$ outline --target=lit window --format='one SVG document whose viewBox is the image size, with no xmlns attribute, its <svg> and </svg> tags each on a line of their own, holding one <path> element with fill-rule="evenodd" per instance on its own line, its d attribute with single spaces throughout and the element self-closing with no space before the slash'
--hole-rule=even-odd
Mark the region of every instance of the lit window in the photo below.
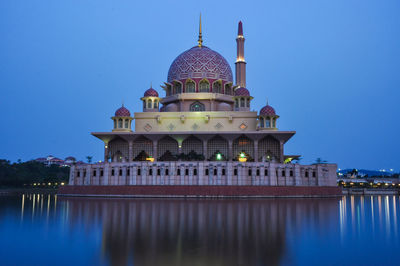
<svg viewBox="0 0 400 266">
<path fill-rule="evenodd" d="M 202 80 L 199 84 L 199 92 L 209 92 L 210 90 L 210 86 L 208 81 L 204 80 Z"/>
<path fill-rule="evenodd" d="M 191 104 L 190 107 L 190 111 L 201 112 L 201 111 L 205 111 L 205 107 L 204 104 L 203 104 L 199 102 L 195 102 Z"/>
<path fill-rule="evenodd" d="M 270 123 L 270 119 L 268 118 L 266 118 L 266 122 L 265 120 L 266 124 L 267 129 L 268 128 L 271 127 Z"/>
<path fill-rule="evenodd" d="M 226 84 L 225 87 L 225 94 L 230 95 L 232 95 L 231 85 L 230 84 Z"/>
<path fill-rule="evenodd" d="M 244 98 L 240 98 L 240 107 L 244 107 L 245 103 L 245 102 Z"/>
<path fill-rule="evenodd" d="M 217 81 L 213 83 L 213 92 L 216 93 L 221 93 L 221 82 L 219 81 Z"/>
<path fill-rule="evenodd" d="M 181 83 L 177 82 L 175 82 L 174 85 L 174 90 L 175 94 L 183 93 L 182 92 L 182 87 Z"/>
<path fill-rule="evenodd" d="M 186 83 L 185 90 L 185 92 L 190 93 L 191 93 L 195 92 L 195 83 L 193 81 L 189 80 Z"/>
</svg>

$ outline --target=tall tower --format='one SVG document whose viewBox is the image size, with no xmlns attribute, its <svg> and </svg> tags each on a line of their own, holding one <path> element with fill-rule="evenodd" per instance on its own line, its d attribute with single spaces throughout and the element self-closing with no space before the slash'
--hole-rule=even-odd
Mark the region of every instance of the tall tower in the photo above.
<svg viewBox="0 0 400 266">
<path fill-rule="evenodd" d="M 235 63 L 236 71 L 236 86 L 246 88 L 246 63 L 244 57 L 244 46 L 245 38 L 243 37 L 243 33 L 242 22 L 240 21 L 238 25 L 238 35 L 236 39 L 237 45 L 237 58 Z"/>
</svg>

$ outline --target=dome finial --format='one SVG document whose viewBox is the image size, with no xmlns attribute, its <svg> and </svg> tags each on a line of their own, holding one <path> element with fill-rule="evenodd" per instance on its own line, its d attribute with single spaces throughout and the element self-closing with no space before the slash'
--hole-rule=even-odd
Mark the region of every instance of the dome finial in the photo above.
<svg viewBox="0 0 400 266">
<path fill-rule="evenodd" d="M 122 100 L 122 107 L 124 107 L 124 100 Z"/>
<path fill-rule="evenodd" d="M 266 99 L 266 105 L 268 106 L 269 105 L 268 102 L 268 96 Z"/>
<path fill-rule="evenodd" d="M 151 83 L 150 88 L 152 88 L 152 80 Z"/>
<path fill-rule="evenodd" d="M 202 47 L 203 40 L 202 39 L 202 34 L 201 19 L 201 13 L 200 13 L 199 28 L 198 44 L 199 47 Z"/>
</svg>

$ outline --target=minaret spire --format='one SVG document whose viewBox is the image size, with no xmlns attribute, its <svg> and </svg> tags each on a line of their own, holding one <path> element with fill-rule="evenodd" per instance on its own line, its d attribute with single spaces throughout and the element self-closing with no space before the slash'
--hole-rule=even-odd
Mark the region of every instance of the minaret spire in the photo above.
<svg viewBox="0 0 400 266">
<path fill-rule="evenodd" d="M 199 47 L 202 47 L 203 40 L 202 39 L 202 34 L 201 19 L 201 13 L 200 13 L 199 28 L 198 44 Z"/>
<path fill-rule="evenodd" d="M 239 21 L 238 26 L 238 34 L 236 39 L 237 45 L 237 56 L 235 64 L 236 72 L 236 86 L 241 87 L 246 87 L 246 64 L 244 56 L 244 45 L 245 39 L 243 36 L 243 28 L 242 23 L 243 22 Z"/>
</svg>

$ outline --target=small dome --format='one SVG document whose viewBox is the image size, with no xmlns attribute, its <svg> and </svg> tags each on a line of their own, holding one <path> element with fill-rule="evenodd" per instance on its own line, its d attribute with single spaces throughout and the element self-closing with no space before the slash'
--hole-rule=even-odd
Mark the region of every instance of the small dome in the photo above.
<svg viewBox="0 0 400 266">
<path fill-rule="evenodd" d="M 151 88 L 147 90 L 146 90 L 144 94 L 144 97 L 159 97 L 159 95 L 157 91 L 155 89 Z"/>
<path fill-rule="evenodd" d="M 235 96 L 250 96 L 250 95 L 249 91 L 245 88 L 239 87 L 241 88 L 236 89 L 235 92 Z"/>
<path fill-rule="evenodd" d="M 130 116 L 130 113 L 128 109 L 123 106 L 121 107 L 115 112 L 115 116 L 121 116 L 119 117 L 126 116 L 124 117 L 129 116 Z"/>
<path fill-rule="evenodd" d="M 267 105 L 263 107 L 260 111 L 260 115 L 267 116 L 276 116 L 276 112 L 275 112 L 274 108 L 267 104 Z"/>
<path fill-rule="evenodd" d="M 224 102 L 222 102 L 218 104 L 218 111 L 232 111 L 231 105 L 228 104 Z"/>
<path fill-rule="evenodd" d="M 166 105 L 164 111 L 169 112 L 178 112 L 178 108 L 177 104 L 173 103 L 169 103 L 171 104 Z"/>
</svg>

